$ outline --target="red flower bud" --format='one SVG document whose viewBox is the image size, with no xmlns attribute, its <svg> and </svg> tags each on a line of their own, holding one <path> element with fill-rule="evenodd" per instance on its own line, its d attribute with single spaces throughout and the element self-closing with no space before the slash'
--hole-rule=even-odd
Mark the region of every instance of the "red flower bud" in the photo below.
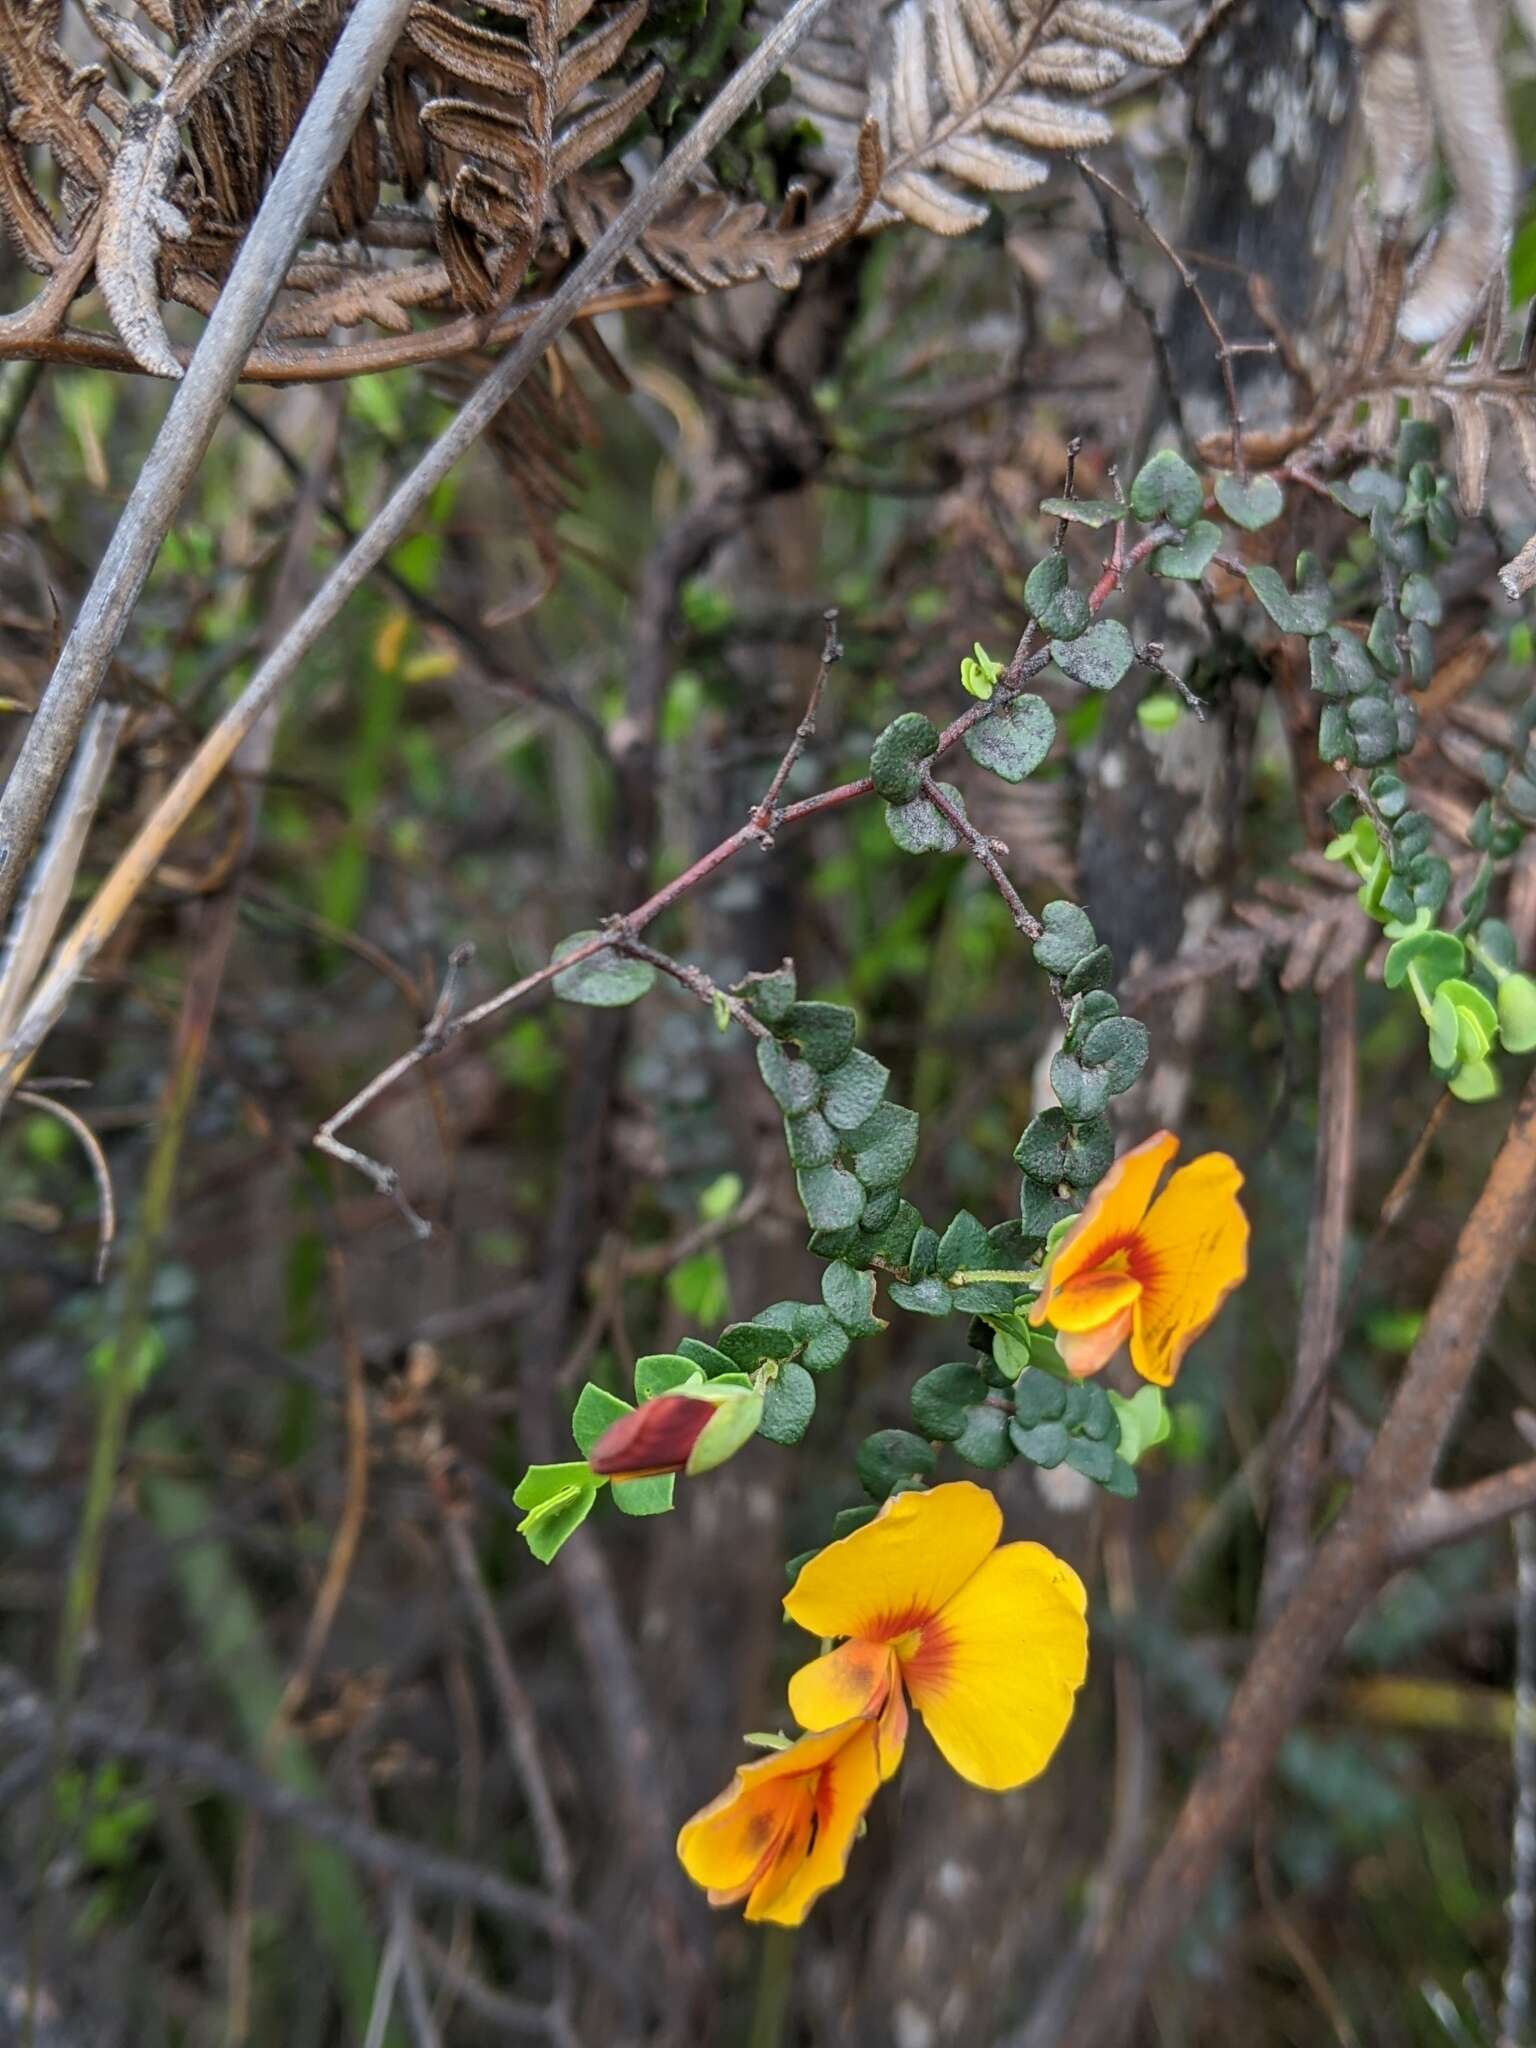
<svg viewBox="0 0 1536 2048">
<path fill-rule="evenodd" d="M 618 1481 L 684 1471 L 696 1442 L 716 1414 L 712 1402 L 679 1393 L 657 1395 L 613 1423 L 597 1440 L 587 1457 L 591 1471 Z"/>
</svg>

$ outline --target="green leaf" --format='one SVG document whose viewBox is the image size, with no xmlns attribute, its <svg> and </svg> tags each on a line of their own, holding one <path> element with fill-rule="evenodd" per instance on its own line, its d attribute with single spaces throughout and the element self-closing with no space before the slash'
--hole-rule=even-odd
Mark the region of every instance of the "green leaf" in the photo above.
<svg viewBox="0 0 1536 2048">
<path fill-rule="evenodd" d="M 953 1312 L 955 1304 L 950 1290 L 942 1280 L 935 1276 L 929 1276 L 909 1283 L 893 1282 L 889 1287 L 890 1298 L 894 1304 L 913 1313 L 941 1316 Z"/>
<path fill-rule="evenodd" d="M 893 1186 L 870 1194 L 860 1218 L 859 1228 L 861 1232 L 879 1231 L 897 1214 L 901 1200 L 899 1189 Z"/>
<path fill-rule="evenodd" d="M 929 1476 L 936 1466 L 936 1455 L 928 1442 L 906 1430 L 886 1429 L 867 1437 L 859 1447 L 855 1460 L 858 1475 L 867 1492 L 876 1499 L 884 1499 L 903 1482 Z"/>
<path fill-rule="evenodd" d="M 914 1162 L 918 1148 L 920 1120 L 917 1113 L 900 1105 L 884 1103 L 862 1124 L 847 1135 L 845 1143 L 851 1153 L 854 1172 L 867 1190 L 895 1188 Z"/>
<path fill-rule="evenodd" d="M 937 751 L 940 736 L 931 721 L 918 712 L 907 712 L 900 715 L 885 728 L 875 741 L 870 758 L 871 773 L 876 791 L 888 804 L 903 805 L 917 794 L 925 761 Z"/>
<path fill-rule="evenodd" d="M 657 970 L 647 962 L 623 958 L 607 949 L 553 977 L 554 994 L 565 1001 L 597 1007 L 623 1007 L 643 997 L 654 985 Z M 552 953 L 552 962 L 557 962 L 602 934 L 596 931 L 578 931 L 561 940 Z"/>
<path fill-rule="evenodd" d="M 528 1511 L 516 1528 L 536 1559 L 547 1564 L 586 1518 L 596 1498 L 600 1483 L 583 1462 L 531 1467 L 513 1493 L 514 1504 Z"/>
<path fill-rule="evenodd" d="M 1070 901 L 1058 900 L 1046 904 L 1040 914 L 1044 932 L 1032 948 L 1034 962 L 1050 974 L 1064 975 L 1098 947 L 1097 935 L 1087 913 Z"/>
<path fill-rule="evenodd" d="M 1402 674 L 1402 653 L 1397 644 L 1398 620 L 1395 610 L 1390 605 L 1381 605 L 1375 610 L 1365 643 L 1367 652 L 1382 675 L 1390 679 Z"/>
<path fill-rule="evenodd" d="M 1032 1429 L 1043 1423 L 1061 1420 L 1065 1414 L 1068 1388 L 1060 1379 L 1037 1368 L 1029 1368 L 1018 1376 L 1014 1392 L 1015 1419 L 1021 1429 Z"/>
<path fill-rule="evenodd" d="M 947 818 L 926 797 L 917 797 L 900 805 L 887 805 L 884 815 L 886 825 L 892 839 L 902 851 L 913 854 L 954 852 L 958 844 L 957 834 Z M 958 798 L 958 793 L 951 784 L 938 784 L 952 800 Z"/>
<path fill-rule="evenodd" d="M 633 1412 L 631 1404 L 588 1381 L 574 1407 L 571 1419 L 572 1436 L 585 1457 L 605 1431 L 616 1421 Z M 522 1502 L 514 1493 L 514 1500 L 517 1505 L 533 1504 Z M 561 1467 L 533 1468 L 554 1471 Z"/>
<path fill-rule="evenodd" d="M 1215 478 L 1214 495 L 1222 510 L 1239 526 L 1248 531 L 1257 531 L 1270 524 L 1282 514 L 1285 498 L 1278 483 L 1271 476 L 1259 475 L 1243 480 L 1225 472 Z"/>
<path fill-rule="evenodd" d="M 756 1049 L 757 1064 L 763 1081 L 786 1115 L 801 1114 L 815 1107 L 822 1085 L 820 1078 L 808 1062 L 790 1057 L 774 1040 L 759 1040 Z"/>
<path fill-rule="evenodd" d="M 1443 617 L 1443 602 L 1436 586 L 1429 576 L 1421 573 L 1412 573 L 1404 581 L 1400 595 L 1401 610 L 1405 619 L 1434 627 L 1441 624 Z"/>
<path fill-rule="evenodd" d="M 1084 1476 L 1102 1485 L 1108 1481 L 1113 1471 L 1116 1457 L 1115 1449 L 1107 1442 L 1083 1436 L 1075 1436 L 1070 1440 L 1066 1455 L 1067 1465 Z"/>
<path fill-rule="evenodd" d="M 1030 572 L 1025 582 L 1024 599 L 1027 609 L 1047 634 L 1065 641 L 1073 640 L 1085 630 L 1091 617 L 1086 597 L 1070 587 L 1070 572 L 1064 557 L 1058 553 L 1043 558 Z"/>
<path fill-rule="evenodd" d="M 636 1402 L 642 1402 L 660 1394 L 702 1379 L 703 1375 L 696 1363 L 682 1354 L 648 1354 L 635 1360 L 634 1379 Z"/>
<path fill-rule="evenodd" d="M 836 1157 L 839 1143 L 838 1136 L 818 1111 L 813 1110 L 785 1119 L 786 1144 L 791 1164 L 799 1170 L 828 1164 Z"/>
<path fill-rule="evenodd" d="M 1536 981 L 1522 973 L 1509 972 L 1499 984 L 1497 995 L 1497 1009 L 1500 1039 L 1505 1049 L 1514 1055 L 1536 1050 Z"/>
<path fill-rule="evenodd" d="M 1383 979 L 1388 988 L 1399 987 L 1413 968 L 1415 985 L 1427 999 L 1431 998 L 1441 982 L 1449 977 L 1462 975 L 1465 965 L 1465 947 L 1449 933 L 1428 929 L 1400 939 L 1389 950 L 1384 964 Z"/>
<path fill-rule="evenodd" d="M 675 1475 L 668 1473 L 645 1478 L 617 1480 L 610 1484 L 611 1498 L 620 1512 L 638 1518 L 669 1512 L 674 1507 Z"/>
<path fill-rule="evenodd" d="M 959 1211 L 946 1228 L 939 1243 L 936 1260 L 936 1272 L 946 1280 L 958 1270 L 985 1268 L 998 1264 L 985 1226 L 968 1211 Z"/>
<path fill-rule="evenodd" d="M 1060 1465 L 1067 1456 L 1074 1441 L 1062 1421 L 1046 1421 L 1032 1427 L 1023 1427 L 1016 1418 L 1009 1426 L 1009 1434 L 1016 1451 L 1030 1462 L 1044 1469 L 1052 1469 Z"/>
<path fill-rule="evenodd" d="M 779 969 L 764 973 L 750 973 L 735 985 L 732 992 L 739 996 L 761 1021 L 771 1026 L 777 1025 L 796 999 L 797 987 L 795 971 L 791 962 L 785 961 Z"/>
<path fill-rule="evenodd" d="M 699 1366 L 706 1376 L 713 1377 L 736 1370 L 737 1362 L 721 1350 L 694 1337 L 686 1337 L 678 1341 L 677 1352 Z"/>
<path fill-rule="evenodd" d="M 1246 572 L 1251 589 L 1273 621 L 1284 632 L 1311 636 L 1325 632 L 1332 618 L 1332 600 L 1326 581 L 1314 557 L 1304 553 L 1297 560 L 1298 589 L 1293 596 L 1275 569 L 1265 564 L 1250 565 Z"/>
<path fill-rule="evenodd" d="M 818 1071 L 827 1072 L 839 1066 L 853 1046 L 857 1025 L 856 1013 L 848 1006 L 821 1002 L 796 1002 L 784 1015 L 777 1034 L 796 1041 L 805 1060 Z"/>
<path fill-rule="evenodd" d="M 1199 581 L 1221 545 L 1223 532 L 1215 523 L 1202 519 L 1195 522 L 1181 543 L 1167 543 L 1155 551 L 1151 563 L 1153 573 L 1170 580 Z"/>
<path fill-rule="evenodd" d="M 825 1078 L 820 1106 L 823 1116 L 838 1131 L 851 1132 L 866 1124 L 880 1105 L 889 1081 L 889 1070 L 863 1050 L 856 1048 L 841 1065 Z"/>
<path fill-rule="evenodd" d="M 1187 529 L 1199 518 L 1204 502 L 1204 492 L 1199 477 L 1186 461 L 1173 450 L 1165 449 L 1153 455 L 1140 470 L 1131 485 L 1129 495 L 1131 508 L 1140 520 L 1150 524 L 1165 516 L 1176 526 Z"/>
<path fill-rule="evenodd" d="M 1459 1031 L 1458 1012 L 1450 997 L 1440 992 L 1434 999 L 1429 1020 L 1429 1050 L 1432 1063 L 1442 1071 L 1451 1069 L 1456 1062 Z"/>
<path fill-rule="evenodd" d="M 987 1386 L 980 1369 L 967 1363 L 947 1363 L 939 1366 L 921 1376 L 913 1385 L 910 1395 L 913 1419 L 925 1436 L 947 1442 L 957 1439 L 965 1429 L 969 1410 L 984 1403 L 987 1395 Z"/>
<path fill-rule="evenodd" d="M 1460 1100 L 1471 1103 L 1493 1099 L 1499 1092 L 1499 1083 L 1496 1071 L 1488 1061 L 1482 1060 L 1466 1064 L 1452 1077 L 1448 1084 L 1451 1093 Z"/>
<path fill-rule="evenodd" d="M 758 1425 L 758 1434 L 777 1444 L 788 1446 L 801 1442 L 814 1415 L 816 1400 L 815 1382 L 807 1370 L 794 1360 L 779 1365 L 776 1376 L 764 1388 L 762 1415 Z"/>
<path fill-rule="evenodd" d="M 864 1189 L 859 1181 L 842 1167 L 832 1164 L 797 1173 L 796 1182 L 800 1200 L 813 1229 L 835 1229 L 858 1224 L 865 1202 Z"/>
<path fill-rule="evenodd" d="M 1169 1437 L 1172 1425 L 1161 1388 L 1148 1384 L 1139 1389 L 1136 1395 L 1127 1399 L 1109 1390 L 1108 1399 L 1119 1424 L 1119 1454 L 1128 1465 L 1135 1466 L 1144 1453 Z"/>
<path fill-rule="evenodd" d="M 1102 1070 L 1085 1067 L 1074 1054 L 1061 1050 L 1053 1056 L 1050 1068 L 1050 1083 L 1064 1112 L 1073 1119 L 1095 1116 L 1104 1111 L 1110 1096 L 1108 1077 Z"/>
<path fill-rule="evenodd" d="M 1091 1027 L 1082 1038 L 1079 1055 L 1086 1066 L 1103 1069 L 1111 1095 L 1123 1094 L 1135 1083 L 1146 1065 L 1150 1054 L 1150 1040 L 1147 1027 L 1137 1019 L 1115 1015 L 1103 1019 Z"/>
<path fill-rule="evenodd" d="M 1071 680 L 1098 691 L 1110 691 L 1121 681 L 1136 657 L 1129 633 L 1119 621 L 1101 619 L 1074 641 L 1065 644 L 1058 638 L 1051 641 L 1051 657 L 1058 669 Z"/>
<path fill-rule="evenodd" d="M 887 1326 L 885 1321 L 874 1313 L 876 1286 L 874 1275 L 839 1262 L 828 1266 L 822 1277 L 821 1291 L 825 1306 L 851 1336 L 871 1336 Z"/>
<path fill-rule="evenodd" d="M 964 1462 L 983 1470 L 998 1470 L 1010 1463 L 1016 1454 L 1010 1434 L 1010 1418 L 1002 1408 L 983 1402 L 968 1410 L 964 1428 L 950 1443 L 953 1453 Z"/>
<path fill-rule="evenodd" d="M 1481 1061 L 1491 1048 L 1498 1028 L 1498 1017 L 1493 1003 L 1473 984 L 1463 979 L 1452 977 L 1442 982 L 1436 992 L 1436 1003 L 1444 996 L 1454 1004 L 1457 1014 L 1457 1054 L 1460 1060 L 1471 1063 Z"/>
<path fill-rule="evenodd" d="M 1124 517 L 1128 508 L 1121 502 L 1112 500 L 1051 497 L 1041 501 L 1039 510 L 1046 516 L 1082 524 L 1091 528 L 1099 529 Z"/>
<path fill-rule="evenodd" d="M 994 1330 L 992 1353 L 993 1361 L 1005 1380 L 1018 1380 L 1030 1365 L 1031 1348 L 1029 1338 L 1005 1327 Z"/>
<path fill-rule="evenodd" d="M 721 1333 L 718 1348 L 736 1369 L 750 1373 L 765 1364 L 780 1362 L 790 1357 L 798 1347 L 798 1340 L 793 1331 L 763 1322 L 730 1325 Z"/>
<path fill-rule="evenodd" d="M 1402 510 L 1407 494 L 1400 479 L 1381 469 L 1368 465 L 1355 471 L 1347 482 L 1331 485 L 1328 492 L 1341 507 L 1357 518 L 1368 518 L 1378 507 L 1390 515 L 1395 515 Z"/>
<path fill-rule="evenodd" d="M 1054 716 L 1042 698 L 1026 692 L 999 706 L 989 717 L 968 729 L 963 738 L 967 750 L 977 763 L 1013 785 L 1024 781 L 1046 757 L 1054 740 L 1056 728 Z"/>
<path fill-rule="evenodd" d="M 1113 1134 L 1106 1118 L 1098 1117 L 1074 1124 L 1061 1109 L 1039 1113 L 1022 1134 L 1013 1156 L 1026 1176 L 1051 1188 L 1061 1184 L 1084 1189 L 1094 1186 L 1113 1160 Z"/>
<path fill-rule="evenodd" d="M 801 1362 L 812 1372 L 824 1371 L 841 1362 L 849 1347 L 849 1334 L 828 1309 L 819 1303 L 781 1302 L 757 1313 L 759 1324 L 771 1324 L 792 1333 L 801 1355 Z"/>
</svg>

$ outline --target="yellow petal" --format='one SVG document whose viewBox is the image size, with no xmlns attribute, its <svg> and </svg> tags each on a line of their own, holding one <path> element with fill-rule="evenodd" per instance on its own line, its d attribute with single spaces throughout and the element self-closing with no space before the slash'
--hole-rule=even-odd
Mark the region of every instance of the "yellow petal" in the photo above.
<svg viewBox="0 0 1536 2048">
<path fill-rule="evenodd" d="M 1052 1301 L 1050 1319 L 1057 1331 L 1073 1333 L 1095 1330 L 1117 1319 L 1142 1293 L 1141 1283 L 1129 1273 L 1100 1267 L 1075 1276 L 1057 1290 Z"/>
<path fill-rule="evenodd" d="M 842 1743 L 815 1778 L 813 1829 L 808 1814 L 803 1828 L 784 1844 L 774 1863 L 748 1899 L 744 1918 L 791 1926 L 801 1924 L 817 1896 L 842 1879 L 858 1827 L 880 1783 L 875 1723 L 864 1719 L 841 1729 Z"/>
<path fill-rule="evenodd" d="M 888 1644 L 855 1638 L 800 1668 L 789 1681 L 788 1698 L 791 1713 L 802 1728 L 814 1731 L 827 1730 L 860 1716 L 874 1716 L 883 1709 L 896 1674 L 893 1654 Z"/>
<path fill-rule="evenodd" d="M 934 1615 L 995 1548 L 1003 1521 L 994 1496 L 969 1481 L 956 1481 L 925 1492 L 908 1492 L 892 1497 L 872 1522 L 829 1545 L 807 1562 L 783 1603 L 787 1616 L 814 1635 L 890 1642 Z"/>
<path fill-rule="evenodd" d="M 903 1758 L 908 1730 L 908 1713 L 905 1692 L 898 1673 L 894 1673 L 884 1706 L 876 1722 L 876 1745 L 879 1776 L 882 1783 L 889 1781 L 895 1774 Z"/>
<path fill-rule="evenodd" d="M 809 1812 L 810 1781 L 849 1740 L 849 1729 L 843 1727 L 801 1738 L 789 1747 L 738 1769 L 727 1789 L 684 1824 L 676 1841 L 679 1859 L 694 1882 L 711 1891 L 738 1896 L 758 1880 L 800 1807 Z"/>
<path fill-rule="evenodd" d="M 1064 1237 L 1047 1269 L 1042 1293 L 1030 1311 L 1030 1322 L 1037 1327 L 1053 1315 L 1052 1296 L 1075 1275 L 1097 1267 L 1128 1244 L 1147 1210 L 1159 1176 L 1180 1147 L 1176 1136 L 1163 1130 L 1131 1150 L 1114 1163 L 1093 1192 L 1076 1226 Z"/>
<path fill-rule="evenodd" d="M 913 1655 L 903 1659 L 903 1673 L 912 1698 L 942 1754 L 962 1777 L 987 1789 L 1006 1791 L 1034 1777 L 1045 1767 L 1067 1727 L 1087 1663 L 1086 1595 L 1072 1569 L 1038 1543 L 1013 1543 L 998 1549 L 925 1630 Z"/>
<path fill-rule="evenodd" d="M 1125 1342 L 1132 1330 L 1133 1308 L 1128 1308 L 1097 1329 L 1080 1333 L 1058 1332 L 1056 1340 L 1057 1349 L 1070 1375 L 1079 1379 L 1091 1376 L 1102 1370 Z"/>
<path fill-rule="evenodd" d="M 1144 1286 L 1141 1298 L 1133 1307 L 1131 1361 L 1141 1376 L 1163 1387 L 1172 1384 L 1187 1349 L 1211 1323 L 1225 1298 L 1246 1276 L 1249 1227 L 1236 1196 L 1244 1178 L 1233 1160 L 1223 1153 L 1205 1154 L 1174 1174 L 1144 1220 L 1132 1256 L 1132 1266 Z"/>
</svg>

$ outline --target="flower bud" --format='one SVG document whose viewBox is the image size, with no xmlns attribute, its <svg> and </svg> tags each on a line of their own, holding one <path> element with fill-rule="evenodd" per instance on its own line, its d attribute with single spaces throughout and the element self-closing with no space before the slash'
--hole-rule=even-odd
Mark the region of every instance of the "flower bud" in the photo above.
<svg viewBox="0 0 1536 2048">
<path fill-rule="evenodd" d="M 694 1475 L 713 1469 L 739 1450 L 755 1431 L 762 1412 L 762 1396 L 746 1388 L 703 1386 L 675 1390 L 652 1398 L 613 1423 L 593 1445 L 587 1461 L 593 1472 L 617 1482 L 681 1472 Z"/>
</svg>

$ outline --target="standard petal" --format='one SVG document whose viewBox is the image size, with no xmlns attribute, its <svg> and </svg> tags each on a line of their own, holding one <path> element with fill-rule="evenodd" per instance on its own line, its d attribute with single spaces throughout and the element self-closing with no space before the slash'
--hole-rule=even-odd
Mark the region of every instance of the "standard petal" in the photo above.
<svg viewBox="0 0 1536 2048">
<path fill-rule="evenodd" d="M 810 1786 L 816 1773 L 837 1754 L 850 1737 L 847 1726 L 808 1736 L 755 1762 L 739 1767 L 727 1789 L 684 1824 L 677 1839 L 677 1854 L 689 1876 L 708 1891 L 738 1896 L 758 1880 L 801 1806 L 809 1812 Z"/>
<path fill-rule="evenodd" d="M 875 1724 L 864 1720 L 842 1730 L 843 1743 L 816 1779 L 813 1829 L 807 1816 L 803 1843 L 799 1829 L 793 1842 L 787 1841 L 746 1904 L 745 1919 L 788 1925 L 800 1925 L 818 1895 L 842 1879 L 859 1825 L 880 1783 Z"/>
<path fill-rule="evenodd" d="M 1052 1297 L 1075 1275 L 1097 1267 L 1128 1243 L 1146 1212 L 1160 1174 L 1179 1149 L 1179 1140 L 1172 1134 L 1163 1130 L 1123 1155 L 1110 1168 L 1089 1199 L 1076 1226 L 1064 1237 L 1048 1267 L 1041 1295 L 1030 1311 L 1030 1322 L 1037 1327 L 1052 1315 Z"/>
<path fill-rule="evenodd" d="M 915 1653 L 903 1663 L 905 1682 L 940 1751 L 963 1778 L 990 1790 L 1006 1790 L 1022 1784 L 1044 1769 L 1067 1727 L 1087 1665 L 1086 1595 L 1072 1568 L 1038 1543 L 1013 1543 L 997 1550 L 924 1632 Z"/>
<path fill-rule="evenodd" d="M 925 1492 L 907 1492 L 891 1498 L 872 1522 L 824 1548 L 803 1567 L 783 1606 L 787 1616 L 814 1635 L 890 1642 L 934 1615 L 994 1549 L 1003 1523 L 995 1497 L 969 1481 L 956 1481 Z"/>
<path fill-rule="evenodd" d="M 886 1704 L 895 1674 L 895 1659 L 888 1644 L 855 1638 L 800 1668 L 789 1681 L 788 1696 L 790 1712 L 803 1729 L 818 1731 L 830 1729 L 862 1715 L 877 1715 Z"/>
<path fill-rule="evenodd" d="M 1050 1320 L 1058 1331 L 1072 1333 L 1096 1330 L 1128 1310 L 1141 1293 L 1141 1283 L 1128 1272 L 1100 1267 L 1077 1275 L 1056 1291 L 1052 1301 Z"/>
<path fill-rule="evenodd" d="M 1149 1212 L 1138 1234 L 1132 1264 L 1144 1290 L 1133 1310 L 1131 1357 L 1138 1374 L 1161 1387 L 1172 1384 L 1187 1349 L 1211 1323 L 1226 1297 L 1246 1277 L 1249 1225 L 1236 1196 L 1244 1178 L 1234 1161 L 1223 1153 L 1203 1154 L 1174 1175 Z"/>
</svg>

